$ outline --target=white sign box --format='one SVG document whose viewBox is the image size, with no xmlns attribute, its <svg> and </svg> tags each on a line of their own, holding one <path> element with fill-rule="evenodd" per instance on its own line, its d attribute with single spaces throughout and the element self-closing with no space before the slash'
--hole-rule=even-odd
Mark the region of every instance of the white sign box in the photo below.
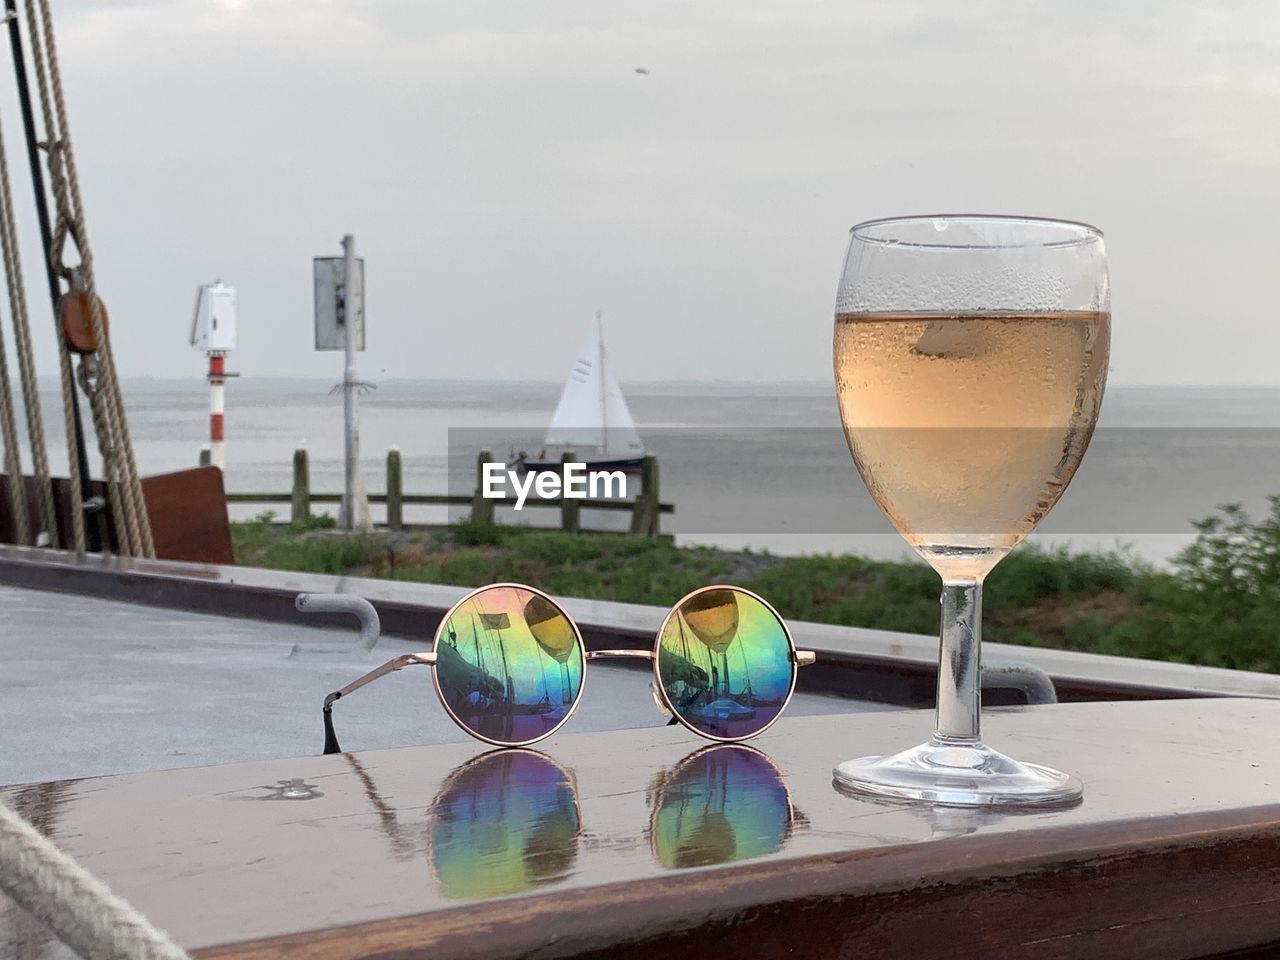
<svg viewBox="0 0 1280 960">
<path fill-rule="evenodd" d="M 236 345 L 236 294 L 234 289 L 220 282 L 199 286 L 193 317 L 190 339 L 191 345 L 197 350 L 207 353 L 224 353 L 234 350 Z"/>
<path fill-rule="evenodd" d="M 354 297 L 345 297 L 344 282 L 344 257 L 317 257 L 313 259 L 315 300 L 315 350 L 346 350 L 346 322 L 351 313 L 350 304 L 354 303 L 356 349 L 362 352 L 365 348 L 364 299 L 364 259 L 355 259 Z"/>
</svg>

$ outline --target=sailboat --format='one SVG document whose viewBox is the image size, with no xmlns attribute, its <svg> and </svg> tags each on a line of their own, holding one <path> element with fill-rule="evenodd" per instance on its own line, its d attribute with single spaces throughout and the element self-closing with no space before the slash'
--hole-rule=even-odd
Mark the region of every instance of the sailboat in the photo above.
<svg viewBox="0 0 1280 960">
<path fill-rule="evenodd" d="M 601 313 L 597 311 L 595 321 L 575 360 L 546 434 L 545 447 L 537 457 L 527 457 L 522 461 L 525 472 L 559 470 L 562 454 L 571 453 L 591 470 L 620 470 L 626 472 L 639 472 L 645 452 L 627 403 L 617 382 L 607 366 Z"/>
</svg>

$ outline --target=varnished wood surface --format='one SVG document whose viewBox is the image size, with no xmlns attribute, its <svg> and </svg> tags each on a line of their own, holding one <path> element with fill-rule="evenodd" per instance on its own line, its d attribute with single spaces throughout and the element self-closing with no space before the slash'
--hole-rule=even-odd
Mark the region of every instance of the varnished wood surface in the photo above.
<svg viewBox="0 0 1280 960">
<path fill-rule="evenodd" d="M 991 712 L 986 739 L 1018 757 L 1063 767 L 1082 777 L 1086 799 L 1075 807 L 1024 814 L 884 805 L 843 796 L 831 786 L 830 768 L 845 757 L 907 746 L 926 736 L 931 718 L 917 712 L 785 719 L 756 743 L 758 755 L 711 748 L 673 729 L 556 736 L 544 744 L 543 758 L 490 753 L 462 744 L 264 762 L 12 788 L 5 795 L 65 848 L 187 946 L 208 957 L 601 957 L 830 957 L 1145 958 L 1179 960 L 1280 943 L 1280 702 L 1221 699 L 1063 705 Z"/>
</svg>

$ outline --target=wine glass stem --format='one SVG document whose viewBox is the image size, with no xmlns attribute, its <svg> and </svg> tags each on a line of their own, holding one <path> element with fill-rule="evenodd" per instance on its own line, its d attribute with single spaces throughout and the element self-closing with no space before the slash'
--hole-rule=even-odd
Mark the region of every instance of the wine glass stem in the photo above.
<svg viewBox="0 0 1280 960">
<path fill-rule="evenodd" d="M 980 737 L 980 653 L 982 584 L 980 580 L 944 580 L 941 598 L 942 618 L 935 738 L 946 742 L 977 743 Z"/>
</svg>

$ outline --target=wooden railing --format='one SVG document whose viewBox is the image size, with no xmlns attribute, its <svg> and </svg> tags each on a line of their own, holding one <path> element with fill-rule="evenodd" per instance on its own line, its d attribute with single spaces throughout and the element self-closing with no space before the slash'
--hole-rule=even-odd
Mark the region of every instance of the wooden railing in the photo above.
<svg viewBox="0 0 1280 960">
<path fill-rule="evenodd" d="M 559 497 L 541 498 L 531 495 L 524 501 L 523 508 L 559 508 L 561 529 L 568 532 L 595 532 L 581 525 L 581 510 L 630 512 L 630 523 L 626 532 L 631 536 L 654 537 L 660 535 L 660 515 L 675 513 L 674 504 L 660 502 L 658 462 L 652 454 L 644 458 L 640 475 L 641 489 L 632 499 L 583 499 Z M 515 497 L 487 498 L 482 495 L 483 466 L 494 461 L 489 451 L 481 452 L 477 459 L 475 491 L 471 494 L 417 494 L 404 492 L 401 453 L 393 448 L 386 457 L 386 493 L 368 493 L 370 504 L 386 504 L 386 529 L 401 530 L 405 528 L 404 507 L 408 505 L 447 506 L 469 506 L 471 519 L 482 524 L 494 524 L 496 506 L 515 503 Z M 290 504 L 290 523 L 303 524 L 312 516 L 312 504 L 340 504 L 343 498 L 341 493 L 311 492 L 308 452 L 300 447 L 293 454 L 293 486 L 289 492 L 227 492 L 227 504 Z M 201 464 L 206 462 L 206 451 L 201 454 Z"/>
</svg>

